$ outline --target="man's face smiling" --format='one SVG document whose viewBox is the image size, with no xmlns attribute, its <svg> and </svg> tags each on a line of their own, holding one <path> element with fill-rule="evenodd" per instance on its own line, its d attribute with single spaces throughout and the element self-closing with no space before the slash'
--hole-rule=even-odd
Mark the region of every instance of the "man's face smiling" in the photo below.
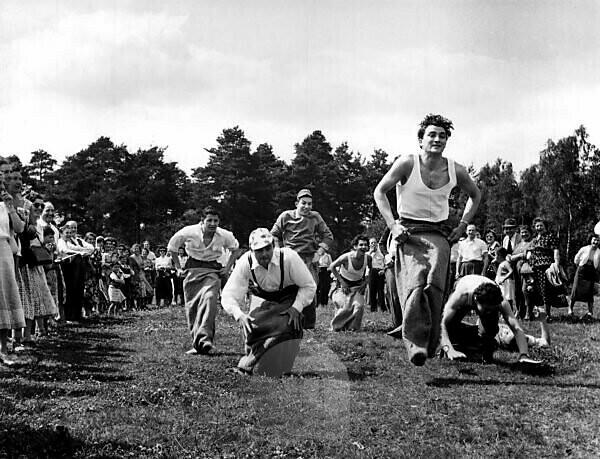
<svg viewBox="0 0 600 459">
<path fill-rule="evenodd" d="M 309 215 L 312 209 L 312 198 L 306 196 L 301 197 L 296 203 L 296 208 L 298 212 L 299 215 L 305 216 Z"/>
<path fill-rule="evenodd" d="M 432 125 L 428 125 L 424 133 L 423 139 L 420 140 L 420 144 L 423 151 L 427 153 L 435 153 L 440 154 L 444 151 L 447 141 L 447 136 L 446 132 L 444 128 Z"/>
<path fill-rule="evenodd" d="M 476 227 L 472 226 L 468 226 L 466 232 L 469 239 L 471 240 L 475 239 L 477 231 Z"/>
<path fill-rule="evenodd" d="M 359 240 L 356 246 L 355 245 L 355 249 L 358 253 L 362 254 L 366 253 L 369 249 L 369 242 L 366 240 L 361 240 L 363 239 Z"/>
</svg>

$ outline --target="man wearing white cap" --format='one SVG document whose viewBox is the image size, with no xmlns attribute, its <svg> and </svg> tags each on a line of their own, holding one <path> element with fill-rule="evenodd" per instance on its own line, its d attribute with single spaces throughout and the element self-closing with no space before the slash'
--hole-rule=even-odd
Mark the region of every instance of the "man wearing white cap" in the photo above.
<svg viewBox="0 0 600 459">
<path fill-rule="evenodd" d="M 311 190 L 303 189 L 298 192 L 296 200 L 296 209 L 288 210 L 279 215 L 271 231 L 272 235 L 277 239 L 281 246 L 290 248 L 297 252 L 308 268 L 316 283 L 319 276 L 312 262 L 320 241 L 325 243 L 328 247 L 332 247 L 333 235 L 320 214 L 312 210 L 313 202 Z M 303 320 L 303 329 L 314 329 L 316 320 L 315 302 L 313 301 L 305 310 Z"/>
<path fill-rule="evenodd" d="M 238 362 L 238 369 L 247 374 L 265 374 L 271 376 L 276 376 L 290 372 L 299 349 L 299 341 L 302 337 L 301 315 L 304 308 L 312 302 L 316 291 L 316 285 L 312 275 L 299 255 L 293 249 L 274 247 L 274 238 L 267 228 L 259 228 L 250 233 L 249 244 L 251 251 L 239 258 L 223 290 L 221 302 L 224 309 L 242 325 L 246 338 L 246 355 Z M 246 304 L 246 296 L 249 290 L 252 294 L 249 313 L 243 312 L 242 306 Z"/>
</svg>

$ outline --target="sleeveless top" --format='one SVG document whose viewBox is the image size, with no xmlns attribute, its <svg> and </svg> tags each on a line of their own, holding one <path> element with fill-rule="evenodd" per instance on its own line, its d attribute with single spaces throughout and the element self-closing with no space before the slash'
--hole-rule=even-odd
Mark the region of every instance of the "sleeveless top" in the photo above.
<svg viewBox="0 0 600 459">
<path fill-rule="evenodd" d="M 367 254 L 364 255 L 363 263 L 362 267 L 357 271 L 352 264 L 350 253 L 347 257 L 348 263 L 348 269 L 342 264 L 340 267 L 340 275 L 346 280 L 352 282 L 361 281 L 364 277 L 367 266 Z"/>
<path fill-rule="evenodd" d="M 425 185 L 422 179 L 420 167 L 420 158 L 418 154 L 413 156 L 413 165 L 411 173 L 404 185 L 399 182 L 396 186 L 396 191 L 398 198 L 397 212 L 400 217 L 415 220 L 434 222 L 438 222 L 446 220 L 449 215 L 449 204 L 448 202 L 451 190 L 455 187 L 457 183 L 455 167 L 455 162 L 447 157 L 449 182 L 440 188 L 434 190 Z"/>
</svg>

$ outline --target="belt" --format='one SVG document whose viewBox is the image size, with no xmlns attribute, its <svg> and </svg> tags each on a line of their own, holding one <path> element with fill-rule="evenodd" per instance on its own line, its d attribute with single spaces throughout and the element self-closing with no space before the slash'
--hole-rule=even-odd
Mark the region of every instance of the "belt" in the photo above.
<svg viewBox="0 0 600 459">
<path fill-rule="evenodd" d="M 184 269 L 202 268 L 206 268 L 218 270 L 222 269 L 224 267 L 216 261 L 207 261 L 199 260 L 189 257 L 185 265 Z"/>
</svg>

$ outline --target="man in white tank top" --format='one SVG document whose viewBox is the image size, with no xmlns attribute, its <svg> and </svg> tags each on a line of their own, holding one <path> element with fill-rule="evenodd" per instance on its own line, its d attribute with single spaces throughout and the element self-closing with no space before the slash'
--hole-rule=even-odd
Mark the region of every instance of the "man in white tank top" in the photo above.
<svg viewBox="0 0 600 459">
<path fill-rule="evenodd" d="M 439 341 L 441 314 L 446 289 L 449 264 L 450 244 L 458 240 L 474 216 L 480 201 L 481 194 L 465 167 L 442 155 L 453 128 L 452 122 L 442 116 L 429 114 L 421 123 L 417 134 L 421 150 L 420 154 L 400 156 L 375 188 L 374 199 L 391 233 L 398 241 L 396 261 L 396 276 L 399 296 L 403 314 L 403 327 L 390 333 L 396 336 L 402 334 L 408 353 L 409 360 L 416 365 L 423 365 L 428 357 L 435 355 Z M 460 222 L 452 222 L 449 218 L 449 198 L 451 190 L 457 186 L 469 196 Z M 397 192 L 397 208 L 399 219 L 395 219 L 386 193 L 395 187 Z"/>
<path fill-rule="evenodd" d="M 353 330 L 360 329 L 364 312 L 365 298 L 365 291 L 367 283 L 366 270 L 372 268 L 372 258 L 367 252 L 369 248 L 369 239 L 363 235 L 357 235 L 352 242 L 353 250 L 341 255 L 330 265 L 329 269 L 337 279 L 337 287 L 332 296 L 332 302 L 337 309 L 331 322 L 332 331 Z"/>
</svg>

